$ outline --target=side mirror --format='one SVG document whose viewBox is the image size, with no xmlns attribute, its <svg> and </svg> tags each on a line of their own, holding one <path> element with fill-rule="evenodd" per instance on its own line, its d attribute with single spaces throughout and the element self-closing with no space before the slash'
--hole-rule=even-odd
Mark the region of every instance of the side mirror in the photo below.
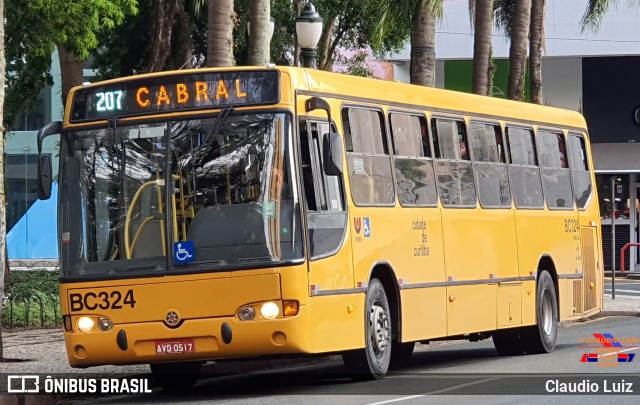
<svg viewBox="0 0 640 405">
<path fill-rule="evenodd" d="M 323 152 L 322 150 L 324 171 L 326 175 L 333 176 L 342 175 L 343 159 L 343 147 L 340 135 L 336 133 L 326 133 L 323 137 Z"/>
<path fill-rule="evenodd" d="M 37 173 L 38 177 L 37 191 L 37 195 L 38 199 L 42 200 L 46 200 L 50 198 L 52 186 L 52 168 L 51 159 L 50 155 L 46 154 L 38 157 Z"/>
</svg>

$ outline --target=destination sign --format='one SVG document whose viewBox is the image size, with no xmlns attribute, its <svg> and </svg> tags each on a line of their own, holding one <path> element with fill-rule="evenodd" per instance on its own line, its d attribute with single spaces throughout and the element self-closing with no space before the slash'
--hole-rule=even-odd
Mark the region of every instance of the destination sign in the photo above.
<svg viewBox="0 0 640 405">
<path fill-rule="evenodd" d="M 162 76 L 129 80 L 112 84 L 80 89 L 74 92 L 70 121 L 75 122 L 126 116 L 176 111 L 218 108 L 225 106 L 242 106 L 272 104 L 279 102 L 279 71 L 239 72 L 209 72 Z"/>
</svg>

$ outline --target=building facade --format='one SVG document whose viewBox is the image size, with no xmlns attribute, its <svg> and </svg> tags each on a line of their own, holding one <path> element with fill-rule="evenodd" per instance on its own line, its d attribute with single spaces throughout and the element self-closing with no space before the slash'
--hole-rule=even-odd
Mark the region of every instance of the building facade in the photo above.
<svg viewBox="0 0 640 405">
<path fill-rule="evenodd" d="M 620 270 L 620 250 L 627 243 L 640 243 L 640 23 L 640 8 L 630 8 L 626 2 L 617 2 L 604 17 L 600 29 L 596 32 L 582 30 L 580 25 L 588 0 L 546 0 L 546 9 L 544 54 L 542 69 L 544 104 L 583 112 L 589 126 L 603 226 L 603 242 L 606 270 L 612 269 L 612 216 L 615 229 L 616 270 Z M 449 89 L 471 92 L 473 33 L 467 0 L 445 0 L 444 19 L 437 25 L 436 44 L 436 86 Z M 505 95 L 508 72 L 509 39 L 495 29 L 492 44 L 496 67 L 493 95 L 499 97 Z M 390 56 L 386 59 L 394 64 L 394 79 L 409 82 L 410 45 L 401 52 Z M 640 250 L 633 246 L 626 253 L 625 270 L 640 271 Z"/>
</svg>

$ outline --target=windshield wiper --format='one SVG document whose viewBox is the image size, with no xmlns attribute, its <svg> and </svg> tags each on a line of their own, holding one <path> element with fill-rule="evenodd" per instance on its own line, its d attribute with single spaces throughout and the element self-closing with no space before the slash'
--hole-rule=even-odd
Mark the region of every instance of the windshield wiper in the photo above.
<svg viewBox="0 0 640 405">
<path fill-rule="evenodd" d="M 202 160 L 208 155 L 211 150 L 213 146 L 213 141 L 224 123 L 230 115 L 234 108 L 231 106 L 224 106 L 221 111 L 214 121 L 210 130 L 207 134 L 199 148 L 194 152 L 194 156 L 192 161 L 194 166 L 199 166 L 202 164 Z"/>
</svg>

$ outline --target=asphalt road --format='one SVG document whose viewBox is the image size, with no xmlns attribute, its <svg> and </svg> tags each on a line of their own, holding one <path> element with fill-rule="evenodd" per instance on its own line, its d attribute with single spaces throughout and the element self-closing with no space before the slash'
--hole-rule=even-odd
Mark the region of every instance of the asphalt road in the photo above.
<svg viewBox="0 0 640 405">
<path fill-rule="evenodd" d="M 620 296 L 640 299 L 640 280 L 617 278 L 615 281 L 615 288 L 616 296 Z M 611 295 L 612 291 L 612 286 L 611 279 L 605 279 L 605 294 Z"/>
<path fill-rule="evenodd" d="M 616 338 L 627 339 L 618 351 L 630 354 L 639 354 L 638 339 L 640 335 L 640 317 L 611 317 L 564 325 L 560 329 L 556 351 L 550 354 L 504 357 L 497 354 L 490 339 L 479 342 L 450 342 L 419 346 L 413 356 L 405 363 L 395 366 L 383 381 L 353 382 L 344 374 L 340 360 L 308 366 L 203 379 L 188 393 L 171 396 L 155 388 L 152 394 L 136 396 L 114 396 L 72 401 L 76 403 L 136 403 L 140 404 L 179 403 L 223 403 L 267 405 L 303 404 L 358 404 L 379 405 L 389 403 L 407 405 L 427 403 L 442 404 L 472 403 L 488 404 L 573 403 L 582 405 L 607 403 L 636 404 L 640 398 L 640 359 L 627 363 L 617 363 L 618 352 L 613 352 L 594 340 L 594 334 L 609 334 Z M 548 389 L 557 389 L 568 383 L 577 383 L 586 381 L 591 389 L 598 389 L 597 395 L 545 395 Z M 597 363 L 580 362 L 584 353 L 601 353 Z M 615 395 L 603 390 L 628 389 L 630 382 L 633 395 Z"/>
</svg>

